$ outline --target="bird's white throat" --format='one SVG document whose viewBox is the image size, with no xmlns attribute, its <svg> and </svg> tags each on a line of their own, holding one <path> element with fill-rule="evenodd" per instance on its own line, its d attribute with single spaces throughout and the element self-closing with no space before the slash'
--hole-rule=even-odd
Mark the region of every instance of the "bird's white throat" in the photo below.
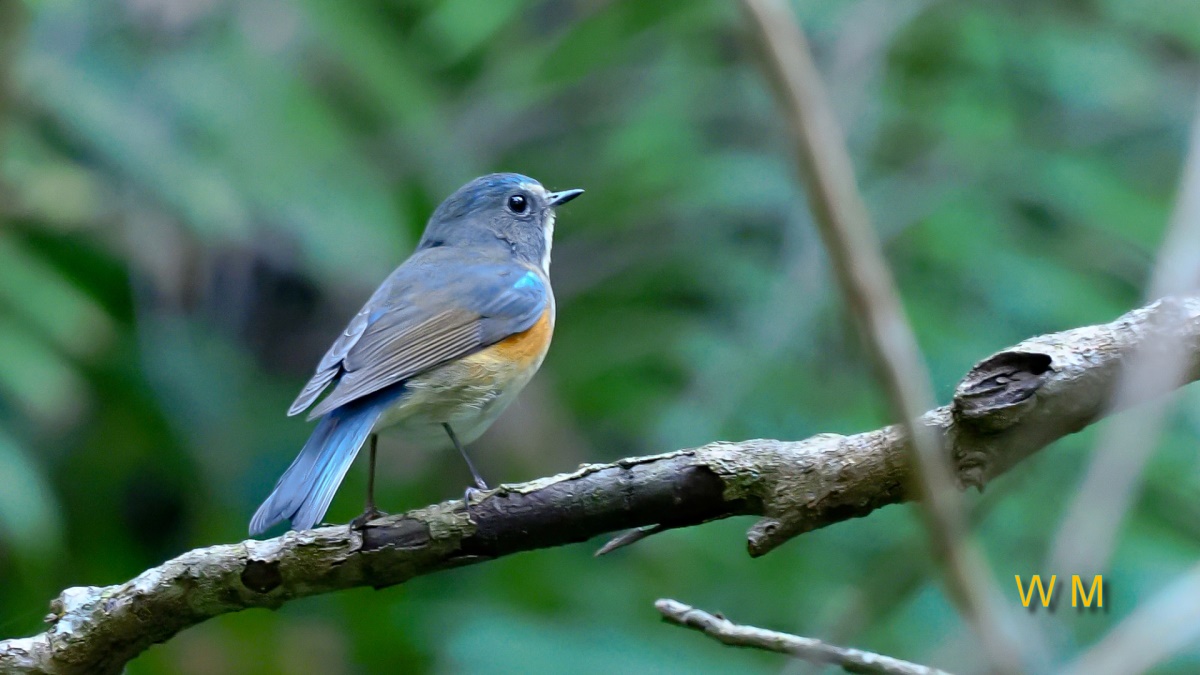
<svg viewBox="0 0 1200 675">
<path fill-rule="evenodd" d="M 541 264 L 544 273 L 549 277 L 549 270 L 551 259 L 551 254 L 556 216 L 552 210 L 545 221 L 544 230 L 545 244 Z"/>
</svg>

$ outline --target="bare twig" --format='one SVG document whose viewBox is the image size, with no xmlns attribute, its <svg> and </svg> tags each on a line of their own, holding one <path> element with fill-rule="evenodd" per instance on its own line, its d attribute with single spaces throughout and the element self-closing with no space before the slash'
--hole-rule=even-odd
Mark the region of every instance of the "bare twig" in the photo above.
<svg viewBox="0 0 1200 675">
<path fill-rule="evenodd" d="M 1100 572 L 1104 569 L 1115 545 L 1117 533 L 1136 494 L 1146 463 L 1156 449 L 1169 401 L 1156 401 L 1131 414 L 1115 419 L 1098 444 L 1091 463 L 1059 529 L 1050 557 L 1049 568 L 1074 570 L 1082 573 Z M 1159 252 L 1147 295 L 1147 299 L 1186 293 L 1196 288 L 1200 273 L 1197 263 L 1200 258 L 1200 109 L 1198 105 L 1174 211 Z M 1128 408 L 1129 402 L 1152 398 L 1155 393 L 1174 389 L 1183 381 L 1191 364 L 1185 345 L 1166 339 L 1138 352 L 1128 363 L 1113 401 L 1114 409 Z"/>
<path fill-rule="evenodd" d="M 816 639 L 733 623 L 723 617 L 713 615 L 674 600 L 660 599 L 654 604 L 667 622 L 698 630 L 726 645 L 756 648 L 790 655 L 817 664 L 838 666 L 847 672 L 877 675 L 950 675 L 944 671 L 870 652 L 833 645 Z"/>
<path fill-rule="evenodd" d="M 733 515 L 762 515 L 747 534 L 750 555 L 761 555 L 802 533 L 866 514 L 885 505 L 908 499 L 912 475 L 907 435 L 896 425 L 850 436 L 824 434 L 796 442 L 766 440 L 710 444 L 700 448 L 583 467 L 572 473 L 500 488 L 472 501 L 469 517 L 458 500 L 379 519 L 361 534 L 340 526 L 286 534 L 275 539 L 196 549 L 117 586 L 70 588 L 52 603 L 51 625 L 46 632 L 29 638 L 0 641 L 0 673 L 114 673 L 147 647 L 214 616 L 254 607 L 274 608 L 295 599 L 359 586 L 386 587 L 446 568 L 485 561 L 512 553 L 582 541 L 614 530 L 647 526 L 683 527 Z M 959 385 L 953 403 L 922 415 L 918 426 L 942 440 L 958 459 L 958 484 L 981 486 L 1044 446 L 1101 418 L 1122 362 L 1141 344 L 1169 330 L 1200 357 L 1200 296 L 1162 301 L 1126 314 L 1111 323 L 1032 338 L 979 362 Z"/>
<path fill-rule="evenodd" d="M 653 525 L 629 530 L 611 539 L 594 553 L 594 557 L 600 557 L 616 550 L 636 543 L 655 534 L 658 534 L 669 529 L 660 525 Z"/>
<path fill-rule="evenodd" d="M 861 327 L 894 416 L 912 437 L 922 508 L 936 558 L 945 565 L 950 595 L 974 630 L 992 667 L 1005 672 L 1021 671 L 1018 644 L 1000 618 L 1000 608 L 984 558 L 965 536 L 967 530 L 948 455 L 937 437 L 913 422 L 934 401 L 930 380 L 854 178 L 851 160 L 801 29 L 787 8 L 776 0 L 743 0 L 753 28 L 767 55 L 765 61 L 777 86 L 793 136 L 810 206 L 850 309 Z"/>
</svg>

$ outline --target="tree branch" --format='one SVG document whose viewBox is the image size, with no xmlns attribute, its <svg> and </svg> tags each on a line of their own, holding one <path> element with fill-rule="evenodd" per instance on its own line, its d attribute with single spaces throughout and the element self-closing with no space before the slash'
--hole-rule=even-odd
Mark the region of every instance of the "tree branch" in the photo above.
<svg viewBox="0 0 1200 675">
<path fill-rule="evenodd" d="M 68 588 L 52 604 L 48 630 L 34 637 L 0 641 L 0 672 L 115 673 L 145 649 L 213 616 L 255 607 L 275 608 L 294 599 L 360 586 L 385 587 L 446 568 L 475 563 L 518 552 L 579 542 L 614 530 L 645 526 L 684 527 L 734 515 L 761 515 L 747 535 L 750 555 L 763 555 L 798 534 L 869 513 L 882 506 L 907 500 L 912 477 L 905 434 L 895 426 L 849 436 L 822 434 L 797 442 L 766 440 L 713 443 L 699 448 L 582 467 L 574 472 L 490 491 L 467 506 L 455 500 L 380 519 L 359 534 L 342 525 L 286 534 L 279 538 L 194 549 L 119 586 Z M 1162 300 L 1106 324 L 1035 337 L 977 363 L 958 386 L 953 404 L 925 413 L 918 424 L 940 438 L 955 462 L 959 486 L 981 486 L 1050 442 L 1084 427 L 1108 413 L 1107 400 L 1123 361 L 1136 348 L 1164 336 L 1182 340 L 1192 358 L 1187 380 L 1195 380 L 1200 359 L 1200 295 Z"/>
<path fill-rule="evenodd" d="M 666 621 L 685 627 L 696 629 L 726 645 L 756 648 L 790 655 L 820 665 L 835 665 L 847 672 L 871 675 L 950 675 L 944 671 L 878 654 L 829 644 L 820 640 L 749 626 L 735 624 L 721 616 L 713 615 L 674 600 L 661 599 L 654 604 Z"/>
</svg>

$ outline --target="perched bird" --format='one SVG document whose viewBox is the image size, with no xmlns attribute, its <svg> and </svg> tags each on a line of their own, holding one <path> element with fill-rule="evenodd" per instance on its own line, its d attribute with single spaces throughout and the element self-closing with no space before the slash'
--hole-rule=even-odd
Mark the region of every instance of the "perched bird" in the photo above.
<svg viewBox="0 0 1200 675">
<path fill-rule="evenodd" d="M 582 194 L 580 189 L 550 192 L 534 179 L 505 172 L 479 177 L 459 189 L 435 210 L 414 253 L 383 282 L 327 352 L 287 413 L 293 416 L 309 408 L 329 386 L 333 390 L 310 411 L 309 419 L 321 419 L 310 438 L 250 521 L 250 533 L 254 536 L 287 519 L 295 530 L 310 529 L 320 521 L 359 450 L 369 439 L 370 449 L 366 510 L 353 524 L 360 527 L 378 514 L 373 495 L 377 431 L 394 426 L 409 440 L 424 446 L 449 440 L 463 456 L 479 488 L 488 489 L 463 447 L 482 435 L 538 370 L 548 349 L 555 320 L 555 303 L 548 277 L 556 208 Z"/>
</svg>

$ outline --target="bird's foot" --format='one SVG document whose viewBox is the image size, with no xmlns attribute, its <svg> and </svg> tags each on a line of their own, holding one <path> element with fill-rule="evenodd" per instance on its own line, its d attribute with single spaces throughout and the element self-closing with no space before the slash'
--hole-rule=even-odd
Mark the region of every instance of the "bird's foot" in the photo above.
<svg viewBox="0 0 1200 675">
<path fill-rule="evenodd" d="M 350 526 L 351 530 L 360 531 L 364 530 L 369 522 L 378 518 L 389 515 L 373 506 L 368 506 L 364 512 L 350 522 Z"/>
<path fill-rule="evenodd" d="M 472 500 L 482 493 L 483 491 L 473 486 L 467 486 L 464 492 L 463 500 L 465 505 L 469 506 Z"/>
</svg>

